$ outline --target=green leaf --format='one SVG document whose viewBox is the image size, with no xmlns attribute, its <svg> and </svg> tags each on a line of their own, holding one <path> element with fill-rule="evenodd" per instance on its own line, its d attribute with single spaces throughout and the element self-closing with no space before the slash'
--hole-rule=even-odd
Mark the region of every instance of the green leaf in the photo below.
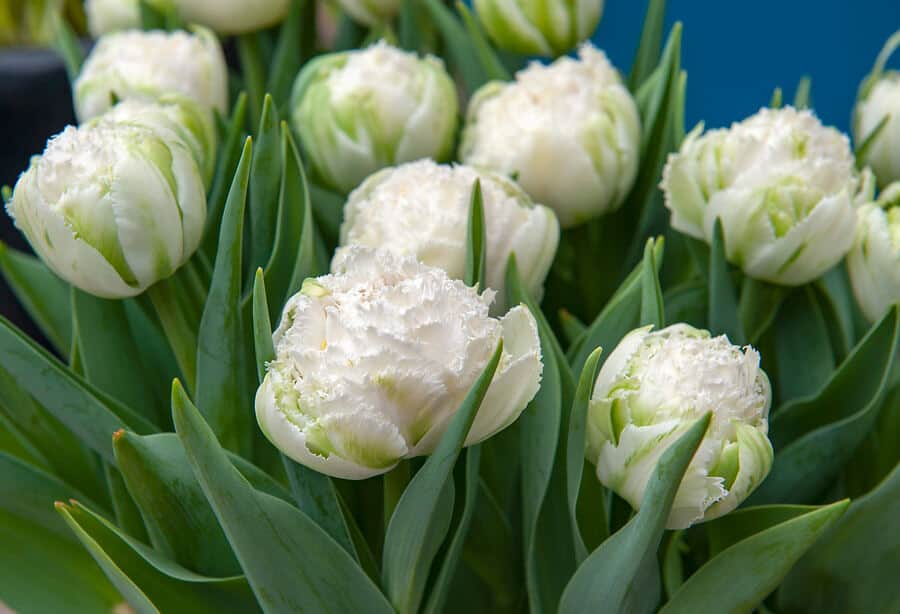
<svg viewBox="0 0 900 614">
<path fill-rule="evenodd" d="M 271 254 L 278 215 L 280 174 L 276 170 L 284 167 L 281 158 L 282 142 L 279 133 L 279 122 L 278 113 L 271 95 L 265 94 L 259 124 L 254 142 L 249 178 L 249 193 L 247 199 L 249 238 L 246 260 L 244 262 L 245 270 L 252 271 L 261 266 L 265 266 Z"/>
<path fill-rule="evenodd" d="M 271 94 L 278 108 L 287 109 L 292 85 L 304 62 L 310 55 L 311 48 L 315 43 L 315 32 L 309 30 L 315 26 L 315 3 L 311 0 L 291 0 L 286 18 L 280 27 L 274 52 L 266 88 Z"/>
<path fill-rule="evenodd" d="M 747 341 L 739 315 L 738 302 L 726 259 L 726 253 L 721 220 L 716 219 L 710 253 L 709 278 L 709 300 L 708 329 L 713 335 L 725 334 L 733 344 L 742 345 Z"/>
<path fill-rule="evenodd" d="M 465 4 L 457 0 L 456 5 L 457 11 L 461 16 L 475 54 L 488 80 L 510 81 L 512 77 L 491 46 L 480 24 Z"/>
<path fill-rule="evenodd" d="M 333 46 L 333 51 L 341 51 L 348 50 L 360 47 L 366 34 L 366 29 L 343 11 L 338 21 Z"/>
<path fill-rule="evenodd" d="M 654 255 L 656 242 L 652 239 L 648 239 L 645 245 L 642 270 L 641 290 L 641 305 L 640 322 L 641 326 L 651 325 L 658 329 L 663 328 L 665 320 L 663 300 L 658 273 L 659 269 Z M 662 237 L 657 241 L 662 242 Z"/>
<path fill-rule="evenodd" d="M 746 333 L 746 342 L 752 344 L 757 342 L 763 333 L 767 331 L 774 321 L 781 305 L 788 291 L 785 287 L 775 285 L 747 276 L 743 281 L 738 308 L 738 313 L 742 328 Z"/>
<path fill-rule="evenodd" d="M 587 557 L 588 551 L 579 527 L 577 511 L 578 497 L 582 481 L 585 454 L 587 413 L 599 369 L 600 359 L 603 348 L 598 347 L 589 356 L 582 371 L 576 391 L 570 419 L 566 450 L 567 462 L 567 487 L 569 511 L 571 519 L 577 559 L 579 565 Z"/>
<path fill-rule="evenodd" d="M 664 614 L 689 613 L 708 611 L 750 612 L 773 591 L 795 563 L 816 541 L 822 533 L 847 511 L 849 500 L 845 500 L 808 512 L 755 534 L 724 550 L 704 565 L 688 579 L 661 610 Z"/>
<path fill-rule="evenodd" d="M 108 460 L 112 461 L 111 437 L 114 432 L 126 426 L 137 432 L 150 433 L 156 430 L 153 425 L 130 410 L 98 391 L 25 336 L 4 318 L 0 318 L 0 367 L 14 377 L 21 388 L 29 393 L 56 418 L 70 429 L 82 442 Z"/>
<path fill-rule="evenodd" d="M 130 605 L 138 612 L 254 612 L 259 611 L 244 577 L 213 578 L 194 573 L 180 566 L 126 535 L 113 525 L 77 501 L 70 504 L 56 503 L 57 510 L 74 534 Z"/>
<path fill-rule="evenodd" d="M 627 524 L 599 546 L 578 569 L 563 594 L 559 610 L 560 614 L 578 613 L 589 611 L 634 612 L 635 603 L 646 604 L 647 592 L 646 578 L 656 576 L 654 589 L 659 590 L 658 571 L 655 567 L 657 552 L 676 492 L 684 474 L 709 425 L 711 413 L 696 421 L 662 456 L 649 480 L 638 512 Z M 653 566 L 648 574 L 648 561 Z"/>
<path fill-rule="evenodd" d="M 453 14 L 454 13 L 439 0 L 423 0 L 423 4 L 427 9 L 433 22 L 444 41 L 452 67 L 460 72 L 466 91 L 470 94 L 486 83 L 489 77 L 477 54 L 474 44 L 465 28 Z"/>
<path fill-rule="evenodd" d="M 226 454 L 196 408 L 189 401 L 178 382 L 173 387 L 173 420 L 191 465 L 234 551 L 261 606 L 267 611 L 365 612 L 392 612 L 389 603 L 351 557 L 304 513 L 281 500 L 254 489 L 229 462 Z"/>
<path fill-rule="evenodd" d="M 0 271 L 21 304 L 41 331 L 53 345 L 59 354 L 64 355 L 69 351 L 72 343 L 72 326 L 69 297 L 70 290 L 68 285 L 51 272 L 39 259 L 14 249 L 0 242 Z"/>
<path fill-rule="evenodd" d="M 794 99 L 793 106 L 798 109 L 807 109 L 811 107 L 811 78 L 808 76 L 803 76 L 798 83 Z"/>
<path fill-rule="evenodd" d="M 108 463 L 104 463 L 104 474 L 112 503 L 116 525 L 125 533 L 143 542 L 148 541 L 148 535 L 142 519 L 140 511 L 128 491 L 121 474 L 115 467 Z"/>
<path fill-rule="evenodd" d="M 706 530 L 709 547 L 710 558 L 715 557 L 723 551 L 742 541 L 766 530 L 820 508 L 812 505 L 762 505 L 764 506 L 744 507 L 704 524 Z"/>
<path fill-rule="evenodd" d="M 80 73 L 82 65 L 84 61 L 85 53 L 77 36 L 68 21 L 58 14 L 53 17 L 53 27 L 55 35 L 53 38 L 53 46 L 61 57 L 63 61 L 70 83 L 74 83 Z"/>
<path fill-rule="evenodd" d="M 477 412 L 491 382 L 502 354 L 502 340 L 482 373 L 473 385 L 452 419 L 434 451 L 410 482 L 397 504 L 386 531 L 383 556 L 383 585 L 395 608 L 402 612 L 416 611 L 421 603 L 429 571 L 449 528 L 452 514 L 452 505 L 440 505 L 447 502 L 447 492 L 451 502 L 453 497 L 452 471 Z"/>
<path fill-rule="evenodd" d="M 253 143 L 247 138 L 228 198 L 223 218 L 213 277 L 198 336 L 196 392 L 198 404 L 223 446 L 244 456 L 250 453 L 252 429 L 247 403 L 249 399 L 245 392 L 245 362 L 244 333 L 241 312 L 241 253 L 244 213 Z"/>
<path fill-rule="evenodd" d="M 339 194 L 310 182 L 309 191 L 314 217 L 323 234 L 324 239 L 333 245 L 338 243 L 340 230 L 343 219 L 344 197 Z"/>
<path fill-rule="evenodd" d="M 260 120 L 264 104 L 266 77 L 266 65 L 261 44 L 262 32 L 250 32 L 237 36 L 237 49 L 240 66 L 248 97 L 249 119 L 254 124 Z"/>
<path fill-rule="evenodd" d="M 157 425 L 164 424 L 164 419 L 145 374 L 136 340 L 133 336 L 123 302 L 98 298 L 73 288 L 72 295 L 73 321 L 78 330 L 79 348 L 86 381 L 140 413 L 143 417 Z"/>
<path fill-rule="evenodd" d="M 820 390 L 835 371 L 835 358 L 826 321 L 813 287 L 807 286 L 792 293 L 784 302 L 775 321 L 775 341 L 779 397 L 782 402 L 811 395 Z"/>
<path fill-rule="evenodd" d="M 178 274 L 169 278 L 159 281 L 148 289 L 146 295 L 150 301 L 163 330 L 165 339 L 175 357 L 180 373 L 187 381 L 189 388 L 194 389 L 196 385 L 197 335 L 196 321 L 192 317 L 194 312 L 185 304 L 185 296 L 178 282 Z"/>
<path fill-rule="evenodd" d="M 220 148 L 213 180 L 208 199 L 208 208 L 202 247 L 205 254 L 210 257 L 214 256 L 216 252 L 222 218 L 226 199 L 241 156 L 247 120 L 247 94 L 243 91 L 238 97 L 235 103 L 227 126 L 223 143 Z"/>
<path fill-rule="evenodd" d="M 419 16 L 419 2 L 416 0 L 401 0 L 400 6 L 399 23 L 399 46 L 404 50 L 416 52 L 420 51 L 421 43 Z"/>
<path fill-rule="evenodd" d="M 579 318 L 565 309 L 561 309 L 558 315 L 560 326 L 562 330 L 563 336 L 567 342 L 571 345 L 580 340 L 584 335 L 587 330 L 587 325 L 582 322 Z"/>
<path fill-rule="evenodd" d="M 866 161 L 868 157 L 868 153 L 877 141 L 885 128 L 891 119 L 891 115 L 886 115 L 876 125 L 863 139 L 856 149 L 855 157 L 857 168 L 861 170 L 866 166 Z"/>
<path fill-rule="evenodd" d="M 751 496 L 750 501 L 755 504 L 776 502 L 805 503 L 813 501 L 831 485 L 834 477 L 852 456 L 856 448 L 872 428 L 892 374 L 895 350 L 900 342 L 900 308 L 895 307 L 867 334 L 819 393 L 808 398 L 792 401 L 774 413 L 770 421 L 769 435 L 775 450 L 775 459 L 769 476 Z"/>
<path fill-rule="evenodd" d="M 266 288 L 262 269 L 257 269 L 253 290 L 253 308 L 252 306 L 254 341 L 258 381 L 262 383 L 266 372 L 266 364 L 275 359 L 275 353 L 272 336 L 272 330 L 266 298 Z"/>
<path fill-rule="evenodd" d="M 799 561 L 784 580 L 777 596 L 778 610 L 784 612 L 804 611 L 825 614 L 838 614 L 846 612 L 893 612 L 900 603 L 900 585 L 896 581 L 896 571 L 900 566 L 900 528 L 896 520 L 900 515 L 900 464 L 875 490 L 851 503 L 846 513 Z"/>
<path fill-rule="evenodd" d="M 485 284 L 486 250 L 485 223 L 485 216 L 481 184 L 479 179 L 475 179 L 471 193 L 467 230 L 464 283 L 470 287 L 483 288 Z"/>
<path fill-rule="evenodd" d="M 632 70 L 629 77 L 629 89 L 635 93 L 653 71 L 656 66 L 660 56 L 666 8 L 666 0 L 649 0 L 648 5 L 638 49 L 632 64 Z"/>
<path fill-rule="evenodd" d="M 296 177 L 291 171 L 291 185 L 288 189 L 288 197 L 285 202 L 287 206 L 297 207 L 302 221 L 301 229 L 298 235 L 299 243 L 294 245 L 294 259 L 290 279 L 282 300 L 271 305 L 276 315 L 280 315 L 280 309 L 287 300 L 300 290 L 305 279 L 327 273 L 331 254 L 329 249 L 324 262 L 320 260 L 317 251 L 322 245 L 313 216 L 307 181 L 299 154 L 290 135 L 287 139 L 297 173 Z"/>
<path fill-rule="evenodd" d="M 846 268 L 843 264 L 836 267 L 818 279 L 815 283 L 816 288 L 819 292 L 818 296 L 820 305 L 830 327 L 832 342 L 838 356 L 842 359 L 851 351 L 857 340 L 855 326 L 855 314 L 857 307 Z"/>
<path fill-rule="evenodd" d="M 683 540 L 684 536 L 684 532 L 679 530 L 671 533 L 663 554 L 661 567 L 662 579 L 665 592 L 667 598 L 671 598 L 684 582 L 684 573 L 682 557 L 682 553 L 686 548 Z"/>
<path fill-rule="evenodd" d="M 773 109 L 780 109 L 783 105 L 783 91 L 781 87 L 776 87 L 773 92 L 772 98 L 770 100 L 769 107 Z"/>
<path fill-rule="evenodd" d="M 166 18 L 164 12 L 154 3 L 147 0 L 138 0 L 137 5 L 138 5 L 141 28 L 146 31 L 159 30 L 166 30 Z"/>
</svg>

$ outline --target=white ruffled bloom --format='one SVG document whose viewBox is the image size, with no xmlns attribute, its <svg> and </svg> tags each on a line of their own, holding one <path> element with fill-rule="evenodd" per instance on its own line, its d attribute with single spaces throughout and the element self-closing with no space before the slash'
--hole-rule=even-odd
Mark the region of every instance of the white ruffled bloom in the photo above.
<svg viewBox="0 0 900 614">
<path fill-rule="evenodd" d="M 855 297 L 867 319 L 872 322 L 876 321 L 893 305 L 900 302 L 900 182 L 895 182 L 883 190 L 876 202 L 864 204 L 857 209 L 858 222 L 855 242 L 847 257 L 847 265 Z"/>
<path fill-rule="evenodd" d="M 887 120 L 863 157 L 863 163 L 871 167 L 882 187 L 896 181 L 900 181 L 900 71 L 884 70 L 886 62 L 900 45 L 900 30 L 887 41 L 879 56 L 872 71 L 863 82 L 853 114 L 852 130 L 858 148 L 873 133 L 882 121 Z"/>
<path fill-rule="evenodd" d="M 709 333 L 680 323 L 652 333 L 649 326 L 630 332 L 609 356 L 598 374 L 589 410 L 586 458 L 596 465 L 599 480 L 636 508 L 640 507 L 647 484 L 660 457 L 695 421 L 712 411 L 711 423 L 680 484 L 666 526 L 671 529 L 680 529 L 724 515 L 737 507 L 763 480 L 771 468 L 774 453 L 767 436 L 771 391 L 768 379 L 759 366 L 759 355 L 753 348 L 732 346 L 725 336 L 710 337 Z"/>
<path fill-rule="evenodd" d="M 291 103 L 291 119 L 317 172 L 328 185 L 348 193 L 366 177 L 380 168 L 423 158 L 448 159 L 452 153 L 457 121 L 458 106 L 455 88 L 440 59 L 430 56 L 423 58 L 380 42 L 366 49 L 325 55 L 307 64 L 296 80 Z"/>
<path fill-rule="evenodd" d="M 360 23 L 370 26 L 374 26 L 388 22 L 396 16 L 400 10 L 401 0 L 338 0 L 338 3 L 342 9 Z"/>
<path fill-rule="evenodd" d="M 305 281 L 302 290 L 287 302 L 274 338 L 277 358 L 267 365 L 267 374 L 256 395 L 256 415 L 262 431 L 277 448 L 296 461 L 328 475 L 348 479 L 361 479 L 387 472 L 401 460 L 431 453 L 472 385 L 488 363 L 502 338 L 503 350 L 500 362 L 465 444 L 478 443 L 511 424 L 537 392 L 542 368 L 536 321 L 526 308 L 518 306 L 500 320 L 488 316 L 492 292 L 482 294 L 447 276 L 444 271 L 386 251 L 353 246 L 339 255 L 333 267 L 336 273 Z"/>
<path fill-rule="evenodd" d="M 30 168 L 19 178 L 7 210 L 36 252 L 59 276 L 88 293 L 107 298 L 135 296 L 157 281 L 169 276 L 193 254 L 199 244 L 206 215 L 206 199 L 202 176 L 189 148 L 179 140 L 137 124 L 120 124 L 101 117 L 77 128 L 71 126 L 49 141 L 43 155 L 33 157 Z"/>
<path fill-rule="evenodd" d="M 132 99 L 154 101 L 168 94 L 179 94 L 210 110 L 216 109 L 224 114 L 228 108 L 227 69 L 221 48 L 214 34 L 204 28 L 195 28 L 194 32 L 130 31 L 106 35 L 100 38 L 85 62 L 80 74 L 74 83 L 74 94 L 76 111 L 79 121 L 84 122 L 105 112 L 118 101 Z"/>
<path fill-rule="evenodd" d="M 816 279 L 841 260 L 852 245 L 855 222 L 854 204 L 859 182 L 847 137 L 833 128 L 824 127 L 811 112 L 787 107 L 779 110 L 765 109 L 728 129 L 714 130 L 701 135 L 701 126 L 690 134 L 676 154 L 670 154 L 661 185 L 674 229 L 711 243 L 716 218 L 721 220 L 727 259 L 752 277 L 779 284 L 800 285 Z"/>
<path fill-rule="evenodd" d="M 558 223 L 552 209 L 533 203 L 526 193 L 512 181 L 498 174 L 469 167 L 439 165 L 429 159 L 382 170 L 364 181 L 349 197 L 341 230 L 341 245 L 361 245 L 387 248 L 396 253 L 413 255 L 422 263 L 444 269 L 451 278 L 461 279 L 465 272 L 467 226 L 472 190 L 476 180 L 480 180 L 486 225 L 486 286 L 499 292 L 493 312 L 505 312 L 504 286 L 506 267 L 510 254 L 514 253 L 523 282 L 530 295 L 539 299 L 543 292 L 543 283 L 555 255 L 559 237 Z"/>
<path fill-rule="evenodd" d="M 173 10 L 186 22 L 207 26 L 218 32 L 225 34 L 238 34 L 258 30 L 274 25 L 283 20 L 288 10 L 289 0 L 256 0 L 252 2 L 245 0 L 150 0 L 150 4 L 161 10 Z M 96 37 L 112 32 L 141 27 L 139 0 L 86 0 L 85 7 L 90 33 Z"/>
<path fill-rule="evenodd" d="M 512 52 L 529 55 L 559 56 L 574 48 L 578 43 L 590 38 L 600 21 L 604 6 L 604 0 L 549 1 L 543 0 L 473 0 L 479 20 L 499 47 Z"/>
<path fill-rule="evenodd" d="M 630 190 L 637 173 L 641 135 L 640 118 L 634 101 L 604 53 L 589 45 L 582 45 L 578 59 L 564 57 L 547 66 L 535 63 L 517 74 L 515 83 L 490 82 L 477 91 L 470 103 L 459 155 L 466 164 L 488 168 L 516 178 L 532 197 L 554 209 L 564 229 L 618 208 Z"/>
</svg>

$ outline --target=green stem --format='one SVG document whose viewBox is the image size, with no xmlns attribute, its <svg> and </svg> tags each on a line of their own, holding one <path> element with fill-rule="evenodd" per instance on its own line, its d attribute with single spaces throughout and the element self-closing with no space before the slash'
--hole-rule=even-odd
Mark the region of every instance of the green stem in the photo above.
<svg viewBox="0 0 900 614">
<path fill-rule="evenodd" d="M 164 333 L 175 356 L 187 389 L 192 393 L 195 391 L 196 375 L 197 326 L 192 327 L 179 303 L 174 283 L 169 279 L 161 281 L 150 288 L 147 293 L 162 325 Z"/>
<path fill-rule="evenodd" d="M 408 460 L 401 460 L 399 464 L 392 470 L 388 473 L 384 475 L 383 482 L 384 506 L 384 525 L 386 529 L 396 507 L 411 478 L 411 468 Z"/>
</svg>

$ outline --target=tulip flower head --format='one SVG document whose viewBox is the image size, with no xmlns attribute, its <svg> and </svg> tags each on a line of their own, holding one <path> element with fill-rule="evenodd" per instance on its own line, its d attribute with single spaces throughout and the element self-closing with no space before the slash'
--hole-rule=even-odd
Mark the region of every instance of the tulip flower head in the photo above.
<svg viewBox="0 0 900 614">
<path fill-rule="evenodd" d="M 338 3 L 342 9 L 360 23 L 369 26 L 374 26 L 388 22 L 396 16 L 400 9 L 401 4 L 401 0 L 338 0 Z"/>
<path fill-rule="evenodd" d="M 884 69 L 888 59 L 900 45 L 900 30 L 889 39 L 877 60 L 872 73 L 863 81 L 853 114 L 852 130 L 858 149 L 869 137 L 873 139 L 862 156 L 862 162 L 872 168 L 880 186 L 884 187 L 893 182 L 900 181 L 900 71 Z"/>
<path fill-rule="evenodd" d="M 471 195 L 475 181 L 480 181 L 486 221 L 486 285 L 504 297 L 504 278 L 508 257 L 514 252 L 524 285 L 531 295 L 539 298 L 543 292 L 543 283 L 555 255 L 559 236 L 558 223 L 552 209 L 533 203 L 526 193 L 513 181 L 495 173 L 460 165 L 454 166 L 439 165 L 429 159 L 381 170 L 367 179 L 349 197 L 341 230 L 341 245 L 362 245 L 386 248 L 400 254 L 411 254 L 425 264 L 442 268 L 452 278 L 461 279 L 465 272 L 467 225 Z M 494 304 L 495 313 L 505 313 L 505 302 Z"/>
<path fill-rule="evenodd" d="M 400 460 L 431 453 L 464 398 L 489 361 L 502 338 L 503 352 L 496 372 L 466 440 L 466 446 L 482 441 L 512 423 L 538 390 L 542 366 L 536 322 L 526 307 L 515 307 L 499 320 L 487 315 L 493 292 L 480 293 L 457 280 L 451 280 L 443 270 L 418 263 L 413 258 L 357 246 L 340 252 L 333 265 L 333 274 L 305 281 L 300 292 L 288 301 L 274 336 L 276 354 L 256 395 L 256 413 L 261 429 L 277 448 L 298 462 L 328 475 L 349 479 L 362 479 L 390 471 Z"/>
<path fill-rule="evenodd" d="M 514 83 L 490 82 L 476 92 L 470 103 L 460 151 L 463 162 L 514 177 L 534 199 L 554 209 L 563 228 L 568 228 L 618 208 L 630 190 L 637 173 L 641 135 L 640 119 L 635 102 L 603 52 L 589 45 L 582 45 L 577 58 L 564 57 L 547 66 L 535 63 L 517 74 Z"/>
<path fill-rule="evenodd" d="M 847 257 L 847 266 L 856 299 L 867 319 L 874 323 L 893 305 L 900 302 L 900 182 L 895 182 L 882 191 L 877 201 L 864 204 L 857 209 L 858 222 L 855 242 Z"/>
<path fill-rule="evenodd" d="M 244 0 L 143 0 L 158 10 L 173 11 L 185 22 L 205 26 L 223 34 L 239 34 L 258 30 L 275 25 L 284 19 L 289 5 L 289 0 L 255 0 L 251 2 Z M 96 37 L 112 32 L 137 28 L 141 26 L 140 5 L 139 0 L 86 0 L 85 9 L 91 34 Z"/>
<path fill-rule="evenodd" d="M 678 152 L 669 156 L 661 185 L 674 229 L 711 243 L 716 219 L 722 223 L 727 259 L 752 277 L 782 285 L 801 285 L 817 278 L 840 261 L 852 245 L 855 224 L 854 203 L 859 188 L 854 159 L 846 136 L 834 129 L 823 126 L 811 112 L 787 107 L 779 110 L 765 109 L 728 129 L 716 130 L 701 134 L 702 125 L 689 135 Z"/>
<path fill-rule="evenodd" d="M 362 50 L 325 55 L 307 64 L 298 77 L 294 87 L 291 105 L 291 120 L 321 181 L 347 194 L 370 174 L 384 167 L 423 158 L 446 159 L 451 155 L 456 131 L 458 106 L 455 87 L 441 60 L 431 55 L 423 58 L 381 42 Z"/>
<path fill-rule="evenodd" d="M 769 381 L 759 366 L 759 356 L 755 350 L 731 345 L 725 336 L 711 337 L 709 333 L 681 323 L 651 333 L 650 327 L 637 329 L 625 336 L 600 369 L 589 408 L 586 457 L 596 467 L 599 480 L 638 510 L 652 472 L 663 453 L 698 419 L 711 412 L 711 423 L 680 484 L 666 527 L 681 530 L 697 522 L 719 517 L 736 508 L 763 480 L 771 468 L 773 453 L 767 434 L 771 394 Z"/>
<path fill-rule="evenodd" d="M 78 77 L 73 84 L 76 113 L 80 122 L 99 116 L 120 101 L 134 98 L 147 101 L 155 101 L 167 95 L 178 94 L 211 111 L 215 109 L 225 114 L 228 102 L 227 69 L 220 45 L 213 32 L 197 27 L 193 32 L 129 31 L 106 35 L 100 38 L 86 60 Z"/>
</svg>

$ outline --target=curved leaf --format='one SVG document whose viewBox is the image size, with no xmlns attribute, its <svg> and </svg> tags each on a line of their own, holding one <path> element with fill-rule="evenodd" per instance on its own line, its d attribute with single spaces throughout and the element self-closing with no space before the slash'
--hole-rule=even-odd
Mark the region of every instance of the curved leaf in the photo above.
<svg viewBox="0 0 900 614">
<path fill-rule="evenodd" d="M 785 300 L 776 318 L 774 339 L 777 365 L 777 383 L 781 401 L 786 402 L 792 399 L 805 397 L 820 390 L 835 371 L 835 356 L 825 318 L 814 289 L 808 286 L 797 290 Z"/>
<path fill-rule="evenodd" d="M 713 335 L 725 334 L 733 344 L 740 345 L 745 344 L 746 338 L 739 314 L 738 304 L 735 289 L 730 274 L 726 256 L 723 231 L 721 221 L 716 219 L 710 251 L 709 272 L 709 299 L 708 328 Z"/>
<path fill-rule="evenodd" d="M 485 225 L 486 227 L 482 190 L 480 180 L 476 179 L 471 192 L 467 229 L 464 283 L 469 286 L 484 289 L 485 284 L 486 248 Z"/>
</svg>

